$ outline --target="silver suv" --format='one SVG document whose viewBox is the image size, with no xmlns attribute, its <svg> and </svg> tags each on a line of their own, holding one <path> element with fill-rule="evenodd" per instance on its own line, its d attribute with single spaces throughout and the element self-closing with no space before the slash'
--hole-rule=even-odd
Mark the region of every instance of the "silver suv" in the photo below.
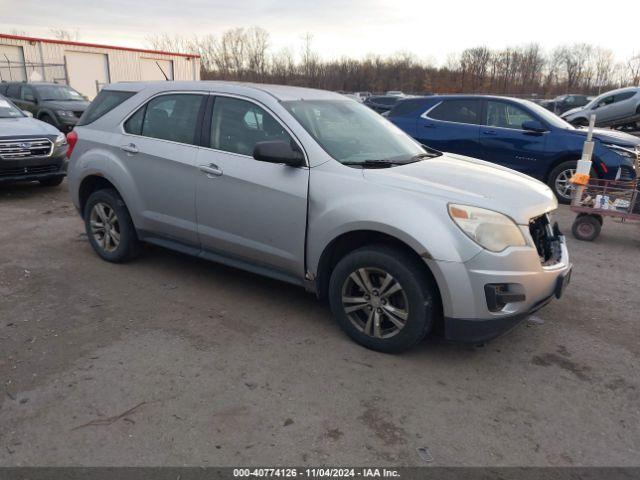
<svg viewBox="0 0 640 480">
<path fill-rule="evenodd" d="M 561 115 L 562 118 L 571 123 L 578 126 L 584 126 L 588 125 L 590 116 L 596 114 L 596 126 L 607 127 L 632 126 L 640 120 L 640 87 L 628 87 L 607 92 L 597 97 L 582 107 L 572 109 L 567 111 Z"/>
<path fill-rule="evenodd" d="M 548 186 L 511 170 L 471 158 L 432 151 L 420 145 L 371 109 L 336 93 L 292 87 L 213 82 L 165 83 L 126 83 L 109 85 L 99 94 L 68 138 L 70 146 L 69 186 L 73 201 L 85 221 L 89 241 L 99 256 L 110 262 L 122 262 L 138 255 L 140 242 L 148 242 L 302 286 L 322 298 L 327 298 L 339 325 L 356 341 L 369 348 L 388 352 L 408 349 L 433 330 L 455 340 L 482 342 L 498 335 L 563 292 L 571 271 L 564 239 L 547 215 L 558 206 Z"/>
</svg>

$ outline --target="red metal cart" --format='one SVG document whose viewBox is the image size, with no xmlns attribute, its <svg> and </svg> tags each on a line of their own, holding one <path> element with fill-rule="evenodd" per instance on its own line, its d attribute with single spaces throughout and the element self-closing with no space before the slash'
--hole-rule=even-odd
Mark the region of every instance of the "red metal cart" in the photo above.
<svg viewBox="0 0 640 480">
<path fill-rule="evenodd" d="M 630 220 L 640 221 L 640 194 L 639 190 L 640 184 L 638 180 L 630 181 L 618 181 L 590 179 L 587 185 L 576 187 L 571 207 L 572 211 L 578 214 L 572 226 L 572 233 L 577 240 L 592 241 L 596 239 L 600 233 L 604 217 L 620 218 L 622 222 Z"/>
</svg>

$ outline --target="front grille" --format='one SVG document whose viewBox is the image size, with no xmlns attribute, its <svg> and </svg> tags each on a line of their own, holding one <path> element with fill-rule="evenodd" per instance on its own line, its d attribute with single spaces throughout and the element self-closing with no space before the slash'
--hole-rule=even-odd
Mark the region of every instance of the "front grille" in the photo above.
<svg viewBox="0 0 640 480">
<path fill-rule="evenodd" d="M 60 165 L 41 165 L 39 166 L 31 166 L 17 167 L 6 169 L 0 169 L 0 178 L 5 177 L 9 177 L 30 175 L 51 173 L 55 173 L 60 169 Z"/>
<path fill-rule="evenodd" d="M 552 226 L 549 216 L 546 214 L 530 220 L 529 228 L 532 239 L 539 255 L 541 264 L 547 266 L 558 263 L 561 259 L 562 252 L 560 239 L 561 235 L 557 223 Z"/>
<path fill-rule="evenodd" d="M 53 143 L 48 138 L 34 138 L 30 139 L 20 139 L 0 140 L 0 159 L 7 160 L 25 159 L 29 158 L 47 156 L 51 155 L 53 148 Z"/>
</svg>

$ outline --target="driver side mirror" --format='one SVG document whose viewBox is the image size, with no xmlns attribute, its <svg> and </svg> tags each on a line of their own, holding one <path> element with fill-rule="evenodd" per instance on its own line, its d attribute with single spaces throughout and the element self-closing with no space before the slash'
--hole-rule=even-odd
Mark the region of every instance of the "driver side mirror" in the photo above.
<svg viewBox="0 0 640 480">
<path fill-rule="evenodd" d="M 22 113 L 28 117 L 31 118 L 33 118 L 33 116 L 32 112 L 26 110 L 22 110 Z"/>
<path fill-rule="evenodd" d="M 522 129 L 528 131 L 538 133 L 542 133 L 546 131 L 548 131 L 547 130 L 541 122 L 534 120 L 529 120 L 522 123 Z"/>
<path fill-rule="evenodd" d="M 24 99 L 26 101 L 30 102 L 37 103 L 37 101 L 33 94 L 25 94 Z"/>
<path fill-rule="evenodd" d="M 270 163 L 283 164 L 294 167 L 300 167 L 305 166 L 305 160 L 303 154 L 298 150 L 293 148 L 289 142 L 279 140 L 273 141 L 265 141 L 256 143 L 253 153 L 253 158 L 256 160 Z"/>
</svg>

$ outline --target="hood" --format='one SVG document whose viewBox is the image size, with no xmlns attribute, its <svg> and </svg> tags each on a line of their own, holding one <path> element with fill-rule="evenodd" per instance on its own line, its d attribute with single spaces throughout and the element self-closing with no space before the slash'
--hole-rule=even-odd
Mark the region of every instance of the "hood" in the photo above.
<svg viewBox="0 0 640 480">
<path fill-rule="evenodd" d="M 42 101 L 43 105 L 49 108 L 60 110 L 71 111 L 84 111 L 88 106 L 90 102 L 84 101 L 78 101 L 74 100 L 68 101 L 57 101 L 50 100 L 46 101 Z"/>
<path fill-rule="evenodd" d="M 561 114 L 561 117 L 564 118 L 573 114 L 581 111 L 585 109 L 585 106 L 581 107 L 576 107 L 568 110 Z"/>
<path fill-rule="evenodd" d="M 17 137 L 24 136 L 39 135 L 56 136 L 60 133 L 57 128 L 44 122 L 28 117 L 19 117 L 17 118 L 0 118 L 0 138 Z"/>
<path fill-rule="evenodd" d="M 385 186 L 440 196 L 448 202 L 470 205 L 493 210 L 509 216 L 519 224 L 527 225 L 530 219 L 556 209 L 557 201 L 551 190 L 544 184 L 530 177 L 510 169 L 476 159 L 453 154 L 446 153 L 442 156 L 388 169 L 366 169 L 364 175 L 366 180 Z"/>
<path fill-rule="evenodd" d="M 620 131 L 605 129 L 599 129 L 595 128 L 593 136 L 594 138 L 606 144 L 613 144 L 630 148 L 633 148 L 640 145 L 640 138 Z M 580 129 L 571 130 L 572 133 L 586 138 L 588 131 L 586 128 Z"/>
</svg>

